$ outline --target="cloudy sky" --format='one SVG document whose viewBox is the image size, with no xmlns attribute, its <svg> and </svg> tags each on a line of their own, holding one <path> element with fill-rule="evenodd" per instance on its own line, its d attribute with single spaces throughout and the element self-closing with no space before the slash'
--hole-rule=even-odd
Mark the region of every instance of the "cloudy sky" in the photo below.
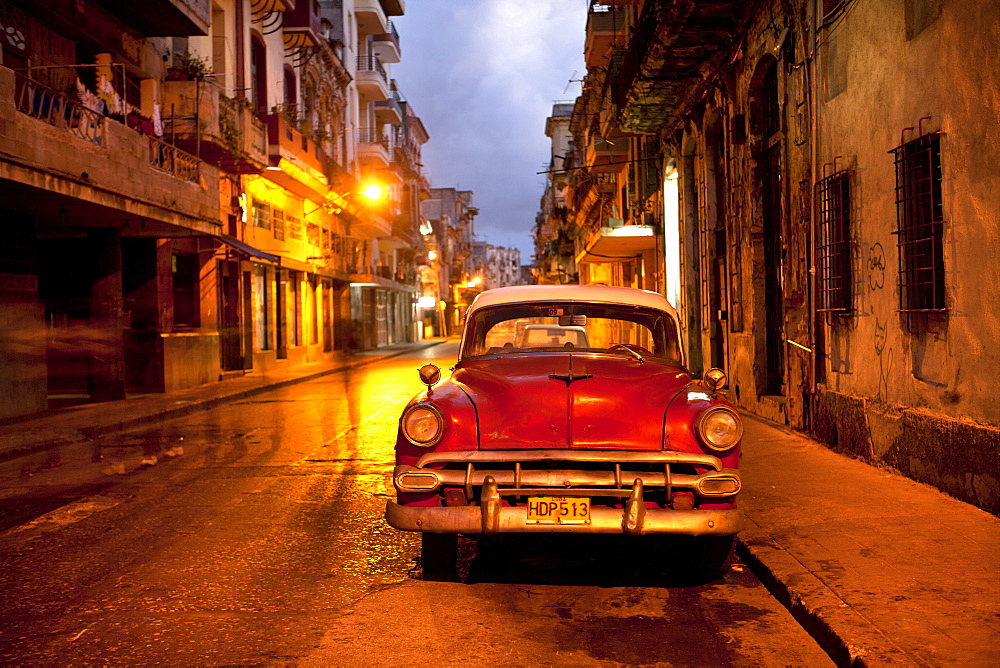
<svg viewBox="0 0 1000 668">
<path fill-rule="evenodd" d="M 530 234 L 544 186 L 544 171 L 550 158 L 550 142 L 543 132 L 554 101 L 575 99 L 581 87 L 578 82 L 584 70 L 582 53 L 588 1 L 580 0 L 406 0 L 406 15 L 392 19 L 400 35 L 402 62 L 391 66 L 392 75 L 431 136 L 423 148 L 424 172 L 433 187 L 453 187 L 474 192 L 474 203 L 480 210 L 475 223 L 477 237 L 494 245 L 521 248 L 522 264 L 530 263 L 533 250 Z"/>
</svg>

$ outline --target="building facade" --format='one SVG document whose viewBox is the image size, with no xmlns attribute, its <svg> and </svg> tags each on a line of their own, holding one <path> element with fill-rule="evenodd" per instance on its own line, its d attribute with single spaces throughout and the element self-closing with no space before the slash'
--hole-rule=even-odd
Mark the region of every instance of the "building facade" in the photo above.
<svg viewBox="0 0 1000 668">
<path fill-rule="evenodd" d="M 1000 255 L 995 217 L 1000 139 L 991 124 L 1000 112 L 1000 58 L 990 46 L 1000 23 L 1000 2 L 958 3 L 941 0 L 770 0 L 704 3 L 650 0 L 591 4 L 585 46 L 588 74 L 572 115 L 573 151 L 563 194 L 579 281 L 646 287 L 663 293 L 678 306 L 693 372 L 721 366 L 729 373 L 731 398 L 746 410 L 812 434 L 841 451 L 896 470 L 996 513 L 1000 506 L 1000 411 L 988 388 L 999 367 L 1000 327 L 993 316 L 1000 294 L 994 282 L 981 280 L 981 267 Z"/>
<path fill-rule="evenodd" d="M 432 326 L 435 336 L 448 336 L 460 333 L 466 309 L 483 288 L 481 282 L 475 280 L 477 276 L 472 259 L 474 244 L 474 219 L 479 210 L 473 206 L 473 192 L 451 188 L 431 188 L 429 198 L 421 203 L 421 210 L 425 223 L 423 234 L 427 250 L 421 272 L 423 290 L 422 295 L 427 305 L 424 311 L 425 325 Z"/>
<path fill-rule="evenodd" d="M 401 0 L 318 1 L 155 0 L 140 7 L 118 2 L 3 0 L 3 59 L 0 63 L 0 206 L 7 233 L 0 249 L 0 322 L 2 418 L 28 414 L 70 402 L 121 399 L 129 393 L 167 391 L 214 381 L 227 375 L 308 364 L 347 350 L 415 339 L 416 254 L 421 253 L 419 203 L 428 186 L 420 171 L 420 146 L 428 137 L 386 69 L 400 58 L 399 37 L 388 18 L 404 12 Z M 365 186 L 378 183 L 384 194 L 370 199 L 360 194 Z"/>
</svg>

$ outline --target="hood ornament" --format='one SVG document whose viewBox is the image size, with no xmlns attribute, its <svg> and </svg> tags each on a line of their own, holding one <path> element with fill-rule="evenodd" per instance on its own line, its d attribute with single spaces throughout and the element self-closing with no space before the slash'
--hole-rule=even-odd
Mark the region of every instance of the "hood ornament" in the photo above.
<svg viewBox="0 0 1000 668">
<path fill-rule="evenodd" d="M 547 376 L 551 379 L 561 380 L 566 382 L 567 387 L 574 381 L 583 379 L 592 378 L 594 374 L 584 374 L 574 375 L 573 368 L 573 356 L 568 354 L 569 364 L 568 374 L 558 374 L 554 373 Z"/>
</svg>

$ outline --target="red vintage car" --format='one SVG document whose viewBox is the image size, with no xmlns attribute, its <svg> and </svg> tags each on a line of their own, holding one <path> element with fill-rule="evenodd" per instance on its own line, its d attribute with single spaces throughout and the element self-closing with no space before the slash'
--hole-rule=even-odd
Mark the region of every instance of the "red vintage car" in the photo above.
<svg viewBox="0 0 1000 668">
<path fill-rule="evenodd" d="M 412 399 L 401 415 L 393 480 L 398 497 L 386 505 L 386 520 L 398 530 L 423 532 L 422 560 L 425 571 L 453 569 L 456 534 L 487 536 L 500 533 L 553 532 L 692 535 L 689 563 L 697 577 L 714 578 L 729 568 L 740 520 L 735 501 L 741 485 L 738 469 L 743 428 L 739 414 L 719 393 L 726 375 L 715 368 L 698 381 L 686 370 L 675 312 L 663 295 L 619 286 L 512 286 L 483 292 L 468 310 L 458 361 L 450 378 L 441 382 L 438 368 L 429 364 L 419 371 L 427 389 Z M 524 332 L 549 326 L 557 334 L 538 340 L 524 336 Z"/>
</svg>

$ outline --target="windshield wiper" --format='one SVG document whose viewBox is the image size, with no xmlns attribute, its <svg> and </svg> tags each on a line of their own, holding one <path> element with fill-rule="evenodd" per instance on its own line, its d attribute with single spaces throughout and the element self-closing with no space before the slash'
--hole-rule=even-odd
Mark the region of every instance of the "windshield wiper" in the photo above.
<svg viewBox="0 0 1000 668">
<path fill-rule="evenodd" d="M 612 343 L 609 347 L 610 350 L 623 350 L 635 358 L 641 365 L 645 361 L 644 357 L 639 353 L 627 345 L 620 343 Z"/>
</svg>

